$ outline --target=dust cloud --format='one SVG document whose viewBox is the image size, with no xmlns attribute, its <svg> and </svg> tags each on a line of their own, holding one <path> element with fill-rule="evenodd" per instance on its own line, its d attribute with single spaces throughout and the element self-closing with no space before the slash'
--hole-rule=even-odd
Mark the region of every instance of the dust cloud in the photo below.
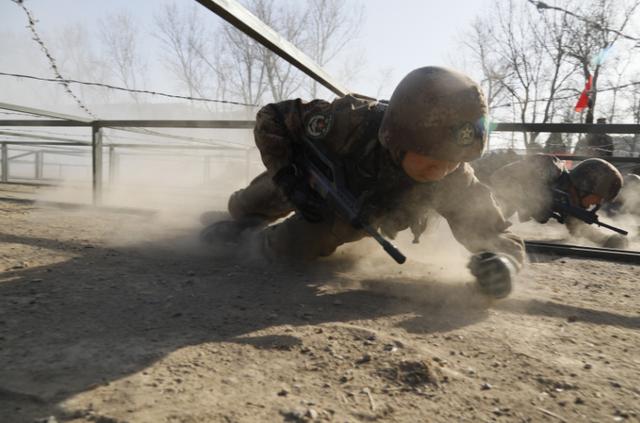
<svg viewBox="0 0 640 423">
<path fill-rule="evenodd" d="M 198 235 L 202 227 L 198 217 L 204 212 L 214 210 L 225 211 L 228 198 L 231 193 L 247 184 L 249 180 L 262 170 L 256 154 L 214 154 L 207 152 L 201 156 L 191 150 L 162 152 L 142 150 L 131 154 L 123 154 L 118 157 L 117 171 L 110 171 L 109 162 L 105 163 L 104 183 L 101 203 L 99 208 L 91 207 L 93 199 L 91 183 L 86 179 L 68 178 L 53 186 L 39 188 L 32 197 L 45 208 L 33 216 L 35 221 L 65 215 L 74 219 L 91 219 L 99 226 L 103 220 L 111 227 L 103 228 L 109 243 L 114 246 L 148 245 L 152 243 L 170 248 L 187 250 L 193 252 L 203 248 L 198 241 Z M 99 219 L 102 214 L 112 215 L 107 219 Z"/>
</svg>

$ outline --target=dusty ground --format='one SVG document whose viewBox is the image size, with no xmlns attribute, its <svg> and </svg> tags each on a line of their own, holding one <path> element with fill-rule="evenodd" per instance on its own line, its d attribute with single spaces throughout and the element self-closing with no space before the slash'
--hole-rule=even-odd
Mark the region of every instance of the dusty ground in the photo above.
<svg viewBox="0 0 640 423">
<path fill-rule="evenodd" d="M 307 267 L 285 268 L 248 263 L 232 251 L 214 251 L 197 243 L 195 218 L 176 221 L 157 216 L 65 210 L 0 201 L 0 422 L 254 422 L 305 421 L 363 422 L 540 421 L 575 422 L 640 421 L 640 266 L 566 259 L 531 264 L 521 276 L 518 289 L 510 298 L 490 305 L 475 293 L 461 254 L 450 262 L 442 252 L 450 247 L 436 242 L 439 252 L 431 254 L 405 243 L 412 260 L 401 268 L 372 247 L 340 251 L 336 256 Z"/>
</svg>

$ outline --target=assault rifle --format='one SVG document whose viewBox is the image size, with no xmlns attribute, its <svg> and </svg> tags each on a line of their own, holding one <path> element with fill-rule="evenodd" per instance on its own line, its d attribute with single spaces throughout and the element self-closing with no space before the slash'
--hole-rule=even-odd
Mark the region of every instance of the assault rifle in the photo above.
<svg viewBox="0 0 640 423">
<path fill-rule="evenodd" d="M 572 216 L 588 224 L 594 224 L 611 230 L 623 235 L 628 235 L 628 232 L 624 230 L 599 221 L 598 217 L 595 210 L 591 211 L 575 206 L 571 205 L 569 198 L 569 194 L 564 191 L 554 188 L 553 190 L 552 217 L 563 224 L 568 216 Z"/>
<path fill-rule="evenodd" d="M 329 204 L 336 210 L 338 214 L 349 222 L 355 227 L 363 230 L 373 237 L 394 260 L 401 265 L 407 259 L 398 248 L 382 236 L 378 231 L 362 218 L 362 204 L 349 190 L 347 186 L 340 160 L 332 160 L 330 155 L 319 142 L 314 142 L 301 135 L 300 142 L 296 147 L 303 147 L 294 153 L 293 163 L 297 169 L 307 180 L 312 189 L 316 192 Z"/>
</svg>

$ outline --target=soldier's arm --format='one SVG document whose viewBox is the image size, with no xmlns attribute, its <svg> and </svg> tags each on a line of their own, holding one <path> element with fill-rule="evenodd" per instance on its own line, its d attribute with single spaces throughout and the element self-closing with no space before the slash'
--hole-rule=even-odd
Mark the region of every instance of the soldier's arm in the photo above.
<svg viewBox="0 0 640 423">
<path fill-rule="evenodd" d="M 522 176 L 526 171 L 526 163 L 522 160 L 505 165 L 494 172 L 489 179 L 489 183 L 495 195 L 504 209 L 514 210 L 521 209 L 526 201 L 526 197 L 521 182 Z"/>
<path fill-rule="evenodd" d="M 306 103 L 298 99 L 265 105 L 257 114 L 254 135 L 255 142 L 268 173 L 272 176 L 291 162 L 292 144 L 297 141 L 296 137 L 303 131 L 306 119 L 311 114 L 330 109 L 330 103 L 322 100 L 316 100 Z"/>
<path fill-rule="evenodd" d="M 448 222 L 454 237 L 472 253 L 486 252 L 486 251 L 508 255 L 519 268 L 524 262 L 524 244 L 519 237 L 508 230 L 510 223 L 505 220 L 494 199 L 489 188 L 476 179 L 469 164 L 465 164 L 442 181 L 442 188 L 439 192 L 436 209 Z"/>
</svg>

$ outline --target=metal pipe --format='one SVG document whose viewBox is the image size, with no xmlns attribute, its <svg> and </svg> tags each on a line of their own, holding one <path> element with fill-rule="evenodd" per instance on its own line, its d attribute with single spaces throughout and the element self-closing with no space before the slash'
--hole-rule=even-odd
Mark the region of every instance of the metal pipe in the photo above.
<svg viewBox="0 0 640 423">
<path fill-rule="evenodd" d="M 210 156 L 206 155 L 205 157 L 204 155 L 204 160 L 203 179 L 203 184 L 205 184 L 209 181 L 210 175 Z"/>
<path fill-rule="evenodd" d="M 250 163 L 251 151 L 250 149 L 246 151 L 245 160 L 245 168 L 246 184 L 248 185 L 251 181 L 251 168 Z"/>
<path fill-rule="evenodd" d="M 81 140 L 71 138 L 50 136 L 48 135 L 33 134 L 21 133 L 23 132 L 5 131 L 0 131 L 0 135 L 21 138 L 27 138 L 33 140 L 48 140 L 52 141 L 75 142 L 84 142 Z"/>
<path fill-rule="evenodd" d="M 0 120 L 0 126 L 6 126 L 19 127 L 23 126 L 62 127 L 88 127 L 92 126 L 107 127 L 147 127 L 170 128 L 207 128 L 230 129 L 253 129 L 255 122 L 254 120 L 98 120 L 86 123 L 84 122 L 56 120 L 28 120 Z"/>
<path fill-rule="evenodd" d="M 618 163 L 640 163 L 640 157 L 624 157 L 610 156 L 608 157 L 599 157 L 609 162 Z M 553 154 L 557 157 L 562 160 L 571 160 L 580 161 L 590 159 L 595 157 L 592 156 L 576 156 L 569 154 Z"/>
<path fill-rule="evenodd" d="M 8 147 L 7 143 L 2 143 L 1 148 L 2 153 L 1 170 L 2 173 L 1 180 L 4 183 L 8 182 L 9 166 Z"/>
<path fill-rule="evenodd" d="M 35 179 L 42 179 L 43 177 L 44 156 L 44 152 L 42 151 L 39 151 L 35 152 Z"/>
<path fill-rule="evenodd" d="M 43 116 L 45 117 L 62 119 L 72 121 L 83 122 L 88 123 L 93 119 L 84 117 L 53 112 L 41 109 L 0 102 L 0 109 L 8 110 L 35 115 Z"/>
<path fill-rule="evenodd" d="M 33 146 L 66 146 L 64 147 L 73 146 L 90 146 L 93 144 L 90 142 L 37 142 L 15 141 L 1 141 L 9 145 Z"/>
<path fill-rule="evenodd" d="M 575 124 L 553 123 L 498 123 L 490 130 L 497 132 L 518 132 L 523 131 L 541 133 L 597 133 L 620 134 L 625 134 L 640 133 L 640 125 L 636 124 Z"/>
<path fill-rule="evenodd" d="M 93 204 L 97 206 L 102 204 L 102 163 L 102 128 L 98 126 L 92 126 L 92 182 Z"/>
<path fill-rule="evenodd" d="M 14 161 L 20 158 L 29 156 L 34 154 L 37 153 L 33 151 L 29 151 L 21 154 L 18 154 L 8 158 L 8 160 L 13 161 Z M 12 150 L 15 151 L 17 150 Z"/>
<path fill-rule="evenodd" d="M 115 146 L 111 145 L 109 147 L 109 186 L 111 186 L 115 184 L 117 173 L 117 159 L 115 151 Z"/>
<path fill-rule="evenodd" d="M 567 257 L 575 257 L 593 259 L 599 259 L 609 261 L 614 261 L 640 265 L 640 251 L 614 249 L 591 247 L 535 241 L 525 241 L 526 252 L 531 255 L 539 254 L 546 255 L 551 255 Z"/>
</svg>

